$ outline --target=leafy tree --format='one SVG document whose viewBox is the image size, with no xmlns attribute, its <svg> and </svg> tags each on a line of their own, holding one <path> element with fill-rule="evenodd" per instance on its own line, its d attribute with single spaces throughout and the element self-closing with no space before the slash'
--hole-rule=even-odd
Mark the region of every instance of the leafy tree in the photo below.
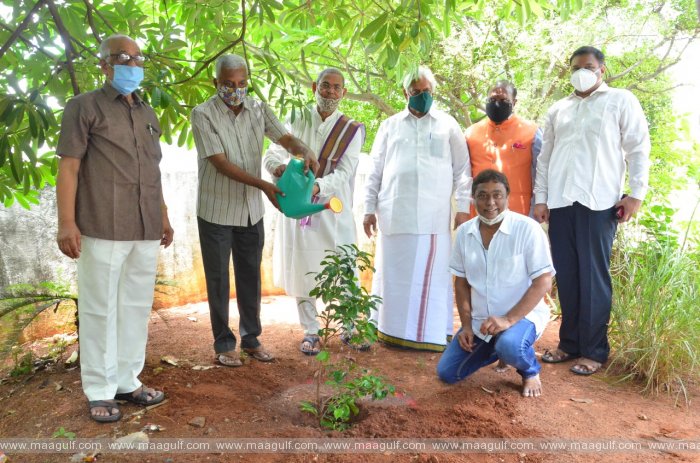
<svg viewBox="0 0 700 463">
<path fill-rule="evenodd" d="M 344 110 L 367 123 L 370 143 L 380 120 L 405 105 L 400 89 L 401 76 L 422 62 L 436 69 L 441 87 L 436 97 L 465 127 L 483 115 L 482 101 L 490 83 L 497 78 L 511 78 L 522 91 L 520 113 L 537 120 L 551 103 L 568 91 L 566 56 L 584 42 L 602 46 L 617 66 L 611 80 L 637 79 L 626 84 L 639 94 L 664 78 L 664 72 L 680 58 L 685 47 L 700 34 L 691 0 L 673 0 L 661 3 L 650 0 L 594 0 L 585 4 L 580 0 L 324 0 L 241 0 L 239 4 L 225 0 L 186 0 L 181 2 L 133 0 L 110 2 L 102 0 L 41 0 L 22 2 L 3 0 L 0 5 L 0 201 L 9 207 L 15 200 L 25 207 L 37 202 L 36 190 L 53 183 L 56 170 L 55 146 L 63 105 L 73 95 L 96 88 L 104 81 L 98 66 L 97 46 L 107 36 L 116 32 L 125 33 L 140 41 L 149 60 L 142 92 L 160 116 L 165 142 L 193 145 L 188 120 L 190 109 L 210 96 L 213 62 L 221 53 L 234 52 L 245 56 L 252 72 L 252 91 L 294 119 L 311 99 L 308 89 L 318 70 L 329 65 L 344 70 L 350 92 Z"/>
</svg>

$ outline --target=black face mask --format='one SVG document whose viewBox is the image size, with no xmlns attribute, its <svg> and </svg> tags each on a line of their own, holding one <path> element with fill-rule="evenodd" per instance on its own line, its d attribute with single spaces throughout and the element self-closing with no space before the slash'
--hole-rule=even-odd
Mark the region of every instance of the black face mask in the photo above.
<svg viewBox="0 0 700 463">
<path fill-rule="evenodd" d="M 486 104 L 486 113 L 489 118 L 495 123 L 500 123 L 508 119 L 512 113 L 513 107 L 511 103 L 506 101 L 491 101 Z"/>
</svg>

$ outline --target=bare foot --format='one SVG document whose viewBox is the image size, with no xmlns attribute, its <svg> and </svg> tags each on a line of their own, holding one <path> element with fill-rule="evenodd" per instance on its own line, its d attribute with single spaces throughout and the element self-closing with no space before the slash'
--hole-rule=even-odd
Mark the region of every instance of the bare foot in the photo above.
<svg viewBox="0 0 700 463">
<path fill-rule="evenodd" d="M 522 393 L 523 397 L 537 397 L 541 396 L 542 392 L 542 386 L 539 375 L 536 375 L 529 378 L 523 380 L 523 388 Z"/>
<path fill-rule="evenodd" d="M 506 363 L 501 360 L 499 360 L 497 365 L 493 368 L 496 373 L 502 373 L 507 372 L 510 368 Z"/>
</svg>

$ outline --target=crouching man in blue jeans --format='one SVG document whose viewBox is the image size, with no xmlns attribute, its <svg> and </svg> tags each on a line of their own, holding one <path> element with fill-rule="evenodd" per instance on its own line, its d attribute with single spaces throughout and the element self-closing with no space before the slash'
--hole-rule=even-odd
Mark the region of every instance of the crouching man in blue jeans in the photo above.
<svg viewBox="0 0 700 463">
<path fill-rule="evenodd" d="M 527 397 L 539 397 L 543 391 L 539 376 L 540 366 L 536 359 L 533 344 L 542 333 L 549 319 L 549 308 L 544 300 L 545 293 L 550 289 L 552 277 L 555 273 L 546 236 L 540 225 L 531 218 L 509 211 L 507 207 L 510 190 L 507 178 L 501 173 L 494 170 L 484 170 L 473 180 L 472 190 L 477 216 L 459 227 L 451 256 L 450 270 L 455 276 L 454 288 L 462 327 L 442 355 L 437 367 L 437 373 L 443 382 L 452 383 L 462 380 L 479 369 L 500 360 L 516 368 L 523 379 L 522 396 Z"/>
</svg>

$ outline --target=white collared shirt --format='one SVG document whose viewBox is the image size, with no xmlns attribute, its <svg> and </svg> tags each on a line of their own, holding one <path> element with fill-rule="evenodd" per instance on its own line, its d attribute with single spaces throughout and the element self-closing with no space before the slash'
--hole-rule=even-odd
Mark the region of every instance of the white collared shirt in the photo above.
<svg viewBox="0 0 700 463">
<path fill-rule="evenodd" d="M 483 334 L 479 331 L 483 322 L 490 316 L 504 316 L 522 299 L 534 279 L 546 273 L 555 274 L 547 237 L 540 225 L 533 219 L 508 210 L 501 224 L 491 241 L 488 250 L 484 248 L 479 227 L 480 219 L 476 217 L 461 225 L 457 231 L 450 262 L 450 272 L 459 277 L 466 278 L 471 288 L 472 329 L 479 338 L 489 341 L 492 336 Z M 535 324 L 537 336 L 541 335 L 549 319 L 549 307 L 543 299 L 524 317 Z"/>
<path fill-rule="evenodd" d="M 471 173 L 468 148 L 457 121 L 452 116 L 433 108 L 423 117 L 417 118 L 406 109 L 382 122 L 372 147 L 373 169 L 366 182 L 365 199 L 365 214 L 377 214 L 378 228 L 385 234 L 432 234 L 449 232 L 450 224 L 451 197 L 454 192 L 457 211 L 468 212 L 470 201 Z"/>
<path fill-rule="evenodd" d="M 648 188 L 650 142 L 647 122 L 641 106 L 635 96 L 629 90 L 610 88 L 604 83 L 586 98 L 579 97 L 575 93 L 555 103 L 549 110 L 546 117 L 542 149 L 537 162 L 535 192 L 535 201 L 539 204 L 546 203 L 550 209 L 569 206 L 577 202 L 592 210 L 604 210 L 613 207 L 622 195 L 626 166 L 629 171 L 630 196 L 643 200 Z"/>
<path fill-rule="evenodd" d="M 195 107 L 191 115 L 192 130 L 198 154 L 198 188 L 197 215 L 210 223 L 232 226 L 247 226 L 249 219 L 251 224 L 255 224 L 263 218 L 264 208 L 261 191 L 257 188 L 234 180 L 219 172 L 207 158 L 217 154 L 225 154 L 228 161 L 256 177 L 261 177 L 261 164 L 264 136 L 275 142 L 287 133 L 284 125 L 280 122 L 266 103 L 255 100 L 249 97 L 244 100 L 242 111 L 237 115 L 216 95 L 205 102 Z"/>
</svg>

